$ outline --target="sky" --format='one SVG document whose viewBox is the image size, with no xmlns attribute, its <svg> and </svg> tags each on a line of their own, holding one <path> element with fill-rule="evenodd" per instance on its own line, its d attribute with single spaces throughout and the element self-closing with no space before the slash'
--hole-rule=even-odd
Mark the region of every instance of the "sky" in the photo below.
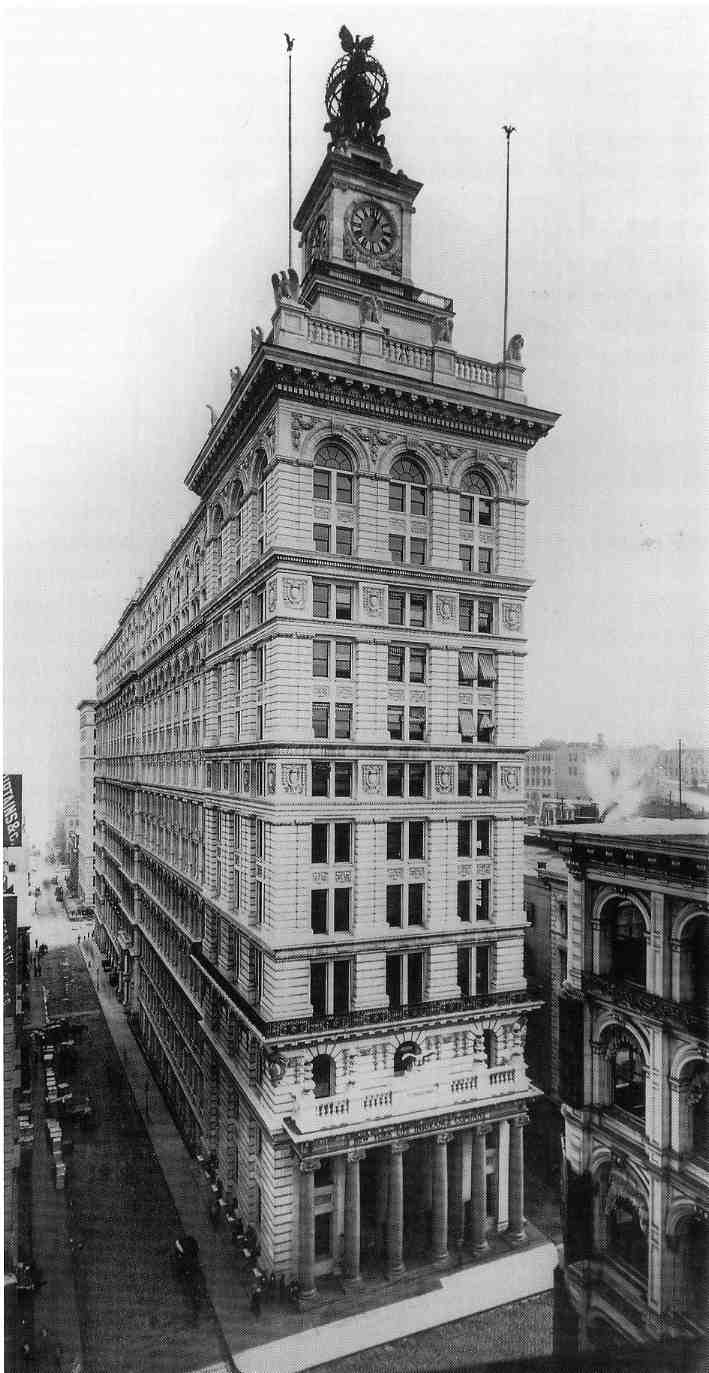
<svg viewBox="0 0 709 1373">
<path fill-rule="evenodd" d="M 183 480 L 208 431 L 208 403 L 220 410 L 229 395 L 229 367 L 248 363 L 251 326 L 270 327 L 271 273 L 287 264 L 287 66 L 283 30 L 294 35 L 294 204 L 298 206 L 325 153 L 323 90 L 328 70 L 339 55 L 338 26 L 376 35 L 374 50 L 389 75 L 391 117 L 383 128 L 394 167 L 423 182 L 414 223 L 414 277 L 419 286 L 455 297 L 455 345 L 461 352 L 497 361 L 502 333 L 505 121 L 517 126 L 511 145 L 510 333 L 524 334 L 529 402 L 562 413 L 554 431 L 531 452 L 529 497 L 528 740 L 606 736 L 611 743 L 707 744 L 707 294 L 707 17 L 699 7 L 327 6 L 92 5 L 4 11 L 4 404 L 3 408 L 4 770 L 24 772 L 28 821 L 43 838 L 58 787 L 78 783 L 78 701 L 95 693 L 94 659 L 139 581 L 150 573 L 196 505 Z"/>
</svg>

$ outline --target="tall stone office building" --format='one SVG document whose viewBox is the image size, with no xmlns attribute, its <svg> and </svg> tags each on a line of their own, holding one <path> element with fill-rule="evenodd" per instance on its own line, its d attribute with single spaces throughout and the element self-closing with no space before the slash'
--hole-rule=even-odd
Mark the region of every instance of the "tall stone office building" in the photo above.
<svg viewBox="0 0 709 1373">
<path fill-rule="evenodd" d="M 79 721 L 79 760 L 80 766 L 79 789 L 79 813 L 78 894 L 81 901 L 93 906 L 94 891 L 95 768 L 95 722 L 96 704 L 94 700 L 83 699 L 78 703 Z"/>
<path fill-rule="evenodd" d="M 121 974 L 120 989 L 183 1130 L 259 1234 L 265 1265 L 298 1275 L 305 1296 L 328 1271 L 355 1282 L 374 1255 L 396 1277 L 410 1254 L 441 1265 L 454 1249 L 483 1254 L 490 1230 L 524 1238 L 524 1105 L 534 1093 L 524 1066 L 525 1017 L 532 1004 L 523 976 L 524 654 L 526 467 L 528 454 L 558 416 L 526 404 L 519 337 L 499 364 L 460 354 L 453 348 L 453 301 L 414 285 L 411 230 L 420 183 L 393 170 L 381 133 L 387 78 L 370 53 L 354 42 L 327 82 L 330 145 L 294 221 L 301 238 L 302 272 L 273 274 L 276 306 L 267 338 L 253 330 L 251 359 L 185 478 L 200 504 L 97 658 L 97 891 L 101 941 Z"/>
</svg>

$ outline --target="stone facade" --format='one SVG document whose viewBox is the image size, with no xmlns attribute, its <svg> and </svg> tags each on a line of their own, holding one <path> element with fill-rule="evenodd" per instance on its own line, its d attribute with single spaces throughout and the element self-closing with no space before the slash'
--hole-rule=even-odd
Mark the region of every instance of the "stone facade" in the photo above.
<svg viewBox="0 0 709 1373">
<path fill-rule="evenodd" d="M 411 217 L 419 184 L 391 171 L 381 151 L 339 147 L 328 154 L 294 223 L 302 234 L 303 277 L 298 298 L 279 299 L 266 342 L 254 331 L 252 359 L 186 477 L 200 504 L 97 657 L 97 906 L 102 944 L 120 974 L 120 990 L 187 1138 L 258 1235 L 264 1266 L 297 1275 L 306 1298 L 326 1272 L 356 1284 L 362 1263 L 380 1259 L 395 1278 L 414 1239 L 435 1264 L 461 1245 L 481 1254 L 491 1231 L 524 1236 L 523 1128 L 531 1087 L 524 1062 L 525 1017 L 533 1006 L 523 974 L 524 654 L 526 467 L 528 453 L 558 417 L 526 405 L 519 363 L 489 364 L 457 354 L 451 346 L 452 302 L 414 287 L 410 277 Z M 353 205 L 373 196 L 386 207 L 400 248 L 387 264 L 359 261 L 348 228 Z"/>
<path fill-rule="evenodd" d="M 577 1314 L 582 1347 L 621 1337 L 642 1341 L 665 1336 L 709 1334 L 709 1015 L 707 971 L 709 967 L 708 822 L 637 822 L 616 830 L 611 825 L 541 832 L 561 849 L 568 864 L 568 977 L 560 1002 L 561 1039 L 560 1086 L 565 1127 L 566 1189 L 566 1283 Z"/>
</svg>

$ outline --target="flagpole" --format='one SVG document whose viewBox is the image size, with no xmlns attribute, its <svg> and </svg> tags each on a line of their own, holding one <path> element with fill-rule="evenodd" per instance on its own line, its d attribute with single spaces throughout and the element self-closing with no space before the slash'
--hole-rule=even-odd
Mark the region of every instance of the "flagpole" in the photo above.
<svg viewBox="0 0 709 1373">
<path fill-rule="evenodd" d="M 509 231 L 510 209 L 510 142 L 511 134 L 516 131 L 514 126 L 506 124 L 502 127 L 506 135 L 506 206 L 505 229 L 505 267 L 504 300 L 503 339 L 502 361 L 505 361 L 507 346 L 508 314 L 509 274 Z"/>
<path fill-rule="evenodd" d="M 287 44 L 288 64 L 288 266 L 290 271 L 293 265 L 292 254 L 292 121 L 292 52 L 294 41 L 286 32 L 284 36 Z"/>
</svg>

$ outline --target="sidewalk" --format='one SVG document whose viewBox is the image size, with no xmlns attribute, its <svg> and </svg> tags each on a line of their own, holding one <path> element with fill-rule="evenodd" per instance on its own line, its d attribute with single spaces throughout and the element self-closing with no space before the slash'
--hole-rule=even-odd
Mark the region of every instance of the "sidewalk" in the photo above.
<svg viewBox="0 0 709 1373">
<path fill-rule="evenodd" d="M 530 1248 L 510 1254 L 506 1248 L 496 1261 L 468 1266 L 450 1275 L 411 1274 L 393 1288 L 374 1287 L 370 1294 L 364 1288 L 354 1300 L 334 1293 L 319 1306 L 301 1314 L 288 1307 L 264 1303 L 261 1319 L 255 1318 L 249 1307 L 250 1278 L 232 1244 L 230 1229 L 224 1221 L 215 1231 L 207 1214 L 212 1195 L 201 1167 L 189 1154 L 129 1025 L 122 1005 L 108 985 L 96 947 L 82 945 L 82 952 L 95 984 L 99 972 L 98 998 L 136 1103 L 186 1233 L 195 1236 L 209 1296 L 234 1364 L 241 1373 L 294 1373 L 348 1354 L 376 1346 L 498 1306 L 501 1288 L 509 1302 L 551 1290 L 557 1258 L 556 1247 L 538 1236 Z M 151 1082 L 146 1112 L 145 1081 Z"/>
</svg>

